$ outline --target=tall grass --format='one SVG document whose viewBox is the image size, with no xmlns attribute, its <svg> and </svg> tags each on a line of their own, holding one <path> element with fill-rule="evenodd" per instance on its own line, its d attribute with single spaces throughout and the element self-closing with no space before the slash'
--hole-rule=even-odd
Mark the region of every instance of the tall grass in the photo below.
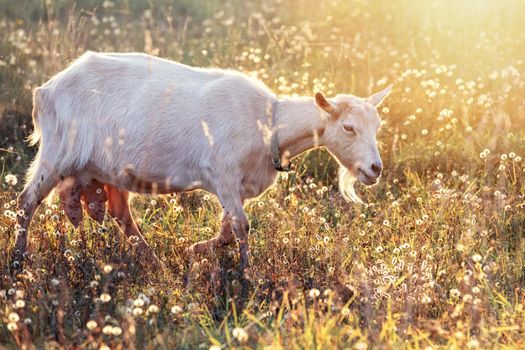
<svg viewBox="0 0 525 350">
<path fill-rule="evenodd" d="M 523 348 L 524 344 L 525 225 L 524 208 L 525 104 L 523 7 L 522 1 L 344 1 L 316 2 L 307 0 L 237 1 L 45 1 L 1 1 L 0 29 L 0 210 L 0 319 L 0 342 L 4 347 L 163 348 L 411 348 Z M 297 158 L 297 171 L 282 175 L 274 187 L 246 207 L 251 223 L 250 299 L 240 304 L 236 246 L 193 262 L 183 252 L 194 242 L 215 235 L 220 225 L 220 207 L 214 197 L 202 192 L 133 200 L 134 214 L 151 245 L 168 267 L 165 272 L 138 265 L 133 248 L 109 218 L 101 227 L 86 219 L 79 231 L 71 228 L 58 203 L 40 208 L 31 227 L 31 256 L 23 273 L 12 277 L 8 264 L 14 241 L 14 200 L 22 185 L 22 176 L 35 151 L 23 141 L 30 131 L 31 90 L 65 67 L 68 63 L 87 49 L 102 51 L 142 51 L 194 65 L 237 69 L 261 79 L 279 95 L 312 95 L 317 90 L 329 95 L 345 92 L 363 96 L 394 82 L 394 91 L 382 108 L 383 126 L 379 137 L 385 172 L 381 183 L 373 188 L 357 188 L 366 205 L 347 204 L 337 192 L 335 162 L 321 149 Z"/>
</svg>

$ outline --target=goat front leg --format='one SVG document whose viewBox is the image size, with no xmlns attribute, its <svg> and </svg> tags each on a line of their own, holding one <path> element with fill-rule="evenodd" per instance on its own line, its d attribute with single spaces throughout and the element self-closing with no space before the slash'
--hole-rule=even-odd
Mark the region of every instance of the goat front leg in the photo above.
<svg viewBox="0 0 525 350">
<path fill-rule="evenodd" d="M 219 235 L 209 240 L 199 242 L 191 246 L 188 251 L 194 254 L 199 254 L 218 247 L 231 244 L 236 237 L 239 245 L 240 259 L 240 264 L 239 268 L 241 277 L 249 263 L 248 255 L 249 251 L 248 241 L 249 223 L 248 219 L 243 209 L 243 205 L 240 196 L 234 196 L 230 194 L 224 195 L 218 194 L 219 200 L 223 206 L 224 214 L 221 229 Z"/>
<path fill-rule="evenodd" d="M 249 222 L 244 211 L 239 212 L 241 213 L 235 214 L 232 218 L 232 225 L 238 241 L 239 246 L 240 260 L 240 264 L 239 268 L 242 276 L 244 275 L 244 270 L 248 267 L 249 263 L 249 243 L 248 239 L 249 231 Z"/>
<path fill-rule="evenodd" d="M 219 234 L 215 237 L 211 239 L 199 242 L 194 244 L 189 248 L 189 252 L 193 254 L 202 254 L 208 251 L 213 252 L 214 249 L 229 245 L 233 242 L 235 237 L 233 231 L 232 225 L 231 218 L 229 214 L 225 212 L 223 216 L 221 227 Z"/>
<path fill-rule="evenodd" d="M 244 270 L 249 266 L 249 244 L 248 240 L 249 228 L 249 222 L 243 208 L 243 202 L 239 196 L 219 196 L 219 199 L 223 205 L 225 212 L 231 216 L 231 226 L 238 242 L 239 247 L 240 261 L 239 270 L 241 279 L 244 279 Z"/>
</svg>

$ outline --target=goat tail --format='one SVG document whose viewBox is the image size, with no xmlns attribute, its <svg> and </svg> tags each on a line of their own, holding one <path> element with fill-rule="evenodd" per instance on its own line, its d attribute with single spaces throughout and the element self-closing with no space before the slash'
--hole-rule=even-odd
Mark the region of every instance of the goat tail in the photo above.
<svg viewBox="0 0 525 350">
<path fill-rule="evenodd" d="M 33 94 L 33 102 L 32 117 L 33 121 L 34 129 L 30 136 L 28 137 L 29 145 L 34 146 L 40 142 L 42 135 L 42 131 L 40 123 L 38 119 L 39 113 L 39 109 L 41 108 L 42 98 L 42 91 L 40 88 L 36 88 Z"/>
</svg>

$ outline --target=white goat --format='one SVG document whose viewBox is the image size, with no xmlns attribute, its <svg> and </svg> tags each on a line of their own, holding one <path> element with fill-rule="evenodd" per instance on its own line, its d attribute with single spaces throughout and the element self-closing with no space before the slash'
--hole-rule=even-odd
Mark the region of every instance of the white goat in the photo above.
<svg viewBox="0 0 525 350">
<path fill-rule="evenodd" d="M 169 193 L 202 189 L 216 194 L 224 209 L 223 225 L 217 237 L 193 245 L 190 250 L 199 253 L 211 248 L 232 243 L 235 235 L 239 242 L 241 271 L 247 266 L 249 222 L 243 209 L 244 200 L 259 196 L 274 182 L 278 170 L 282 170 L 281 162 L 315 147 L 325 146 L 336 158 L 344 170 L 340 172 L 343 194 L 356 201 L 352 185 L 355 178 L 368 185 L 375 184 L 380 175 L 382 166 L 376 142 L 376 133 L 381 123 L 375 107 L 390 93 L 391 86 L 365 99 L 349 95 L 339 95 L 327 101 L 320 92 L 313 97 L 279 99 L 262 83 L 236 71 L 195 68 L 143 54 L 99 53 L 87 52 L 66 69 L 35 90 L 33 116 L 35 131 L 31 138 L 33 144 L 40 143 L 38 153 L 28 172 L 26 185 L 18 199 L 18 206 L 25 212 L 18 220 L 19 226 L 15 249 L 15 259 L 21 263 L 26 250 L 28 229 L 33 214 L 41 202 L 58 185 L 69 216 L 76 227 L 79 222 L 80 199 L 89 204 L 90 216 L 101 220 L 101 207 L 107 199 L 110 215 L 116 218 L 126 235 L 138 237 L 143 247 L 148 247 L 131 216 L 128 201 L 128 192 L 151 193 Z"/>
</svg>

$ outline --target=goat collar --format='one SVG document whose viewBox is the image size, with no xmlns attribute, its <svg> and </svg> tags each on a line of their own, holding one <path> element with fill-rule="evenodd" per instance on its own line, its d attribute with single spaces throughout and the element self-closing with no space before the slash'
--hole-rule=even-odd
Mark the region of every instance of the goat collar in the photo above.
<svg viewBox="0 0 525 350">
<path fill-rule="evenodd" d="M 292 166 L 290 161 L 287 165 L 283 166 L 281 162 L 281 152 L 279 146 L 278 131 L 278 127 L 275 120 L 276 118 L 276 112 L 278 101 L 272 102 L 272 131 L 271 142 L 272 164 L 275 170 L 283 172 L 287 172 L 292 170 Z"/>
</svg>

